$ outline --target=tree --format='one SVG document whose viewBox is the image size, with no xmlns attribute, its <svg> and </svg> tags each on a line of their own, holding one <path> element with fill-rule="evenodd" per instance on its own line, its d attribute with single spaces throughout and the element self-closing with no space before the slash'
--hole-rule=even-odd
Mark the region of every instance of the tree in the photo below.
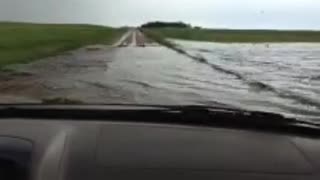
<svg viewBox="0 0 320 180">
<path fill-rule="evenodd" d="M 189 28 L 192 26 L 183 22 L 166 22 L 156 21 L 154 22 L 150 22 L 146 23 L 141 26 L 143 28 L 163 28 L 167 27 L 180 28 Z"/>
</svg>

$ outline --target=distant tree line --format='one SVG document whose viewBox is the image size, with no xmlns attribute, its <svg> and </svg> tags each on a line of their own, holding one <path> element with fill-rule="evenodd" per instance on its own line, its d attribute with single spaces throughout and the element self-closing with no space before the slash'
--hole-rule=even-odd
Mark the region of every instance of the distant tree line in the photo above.
<svg viewBox="0 0 320 180">
<path fill-rule="evenodd" d="M 189 24 L 187 24 L 183 22 L 165 22 L 157 21 L 155 22 L 149 22 L 145 24 L 144 24 L 140 27 L 145 28 L 162 28 L 166 27 L 183 28 L 191 28 L 191 25 Z"/>
</svg>

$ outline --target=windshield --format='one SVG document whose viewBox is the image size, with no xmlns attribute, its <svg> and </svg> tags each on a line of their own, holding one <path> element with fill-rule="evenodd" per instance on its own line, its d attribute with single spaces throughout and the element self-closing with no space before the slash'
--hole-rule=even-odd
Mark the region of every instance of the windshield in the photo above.
<svg viewBox="0 0 320 180">
<path fill-rule="evenodd" d="M 114 1 L 92 0 L 0 0 L 0 103 L 7 104 L 33 103 L 40 104 L 129 104 L 170 105 L 194 105 L 215 106 L 220 104 L 243 109 L 277 113 L 286 116 L 312 120 L 320 120 L 320 24 L 320 1 L 308 0 L 180 0 L 118 0 Z"/>
</svg>

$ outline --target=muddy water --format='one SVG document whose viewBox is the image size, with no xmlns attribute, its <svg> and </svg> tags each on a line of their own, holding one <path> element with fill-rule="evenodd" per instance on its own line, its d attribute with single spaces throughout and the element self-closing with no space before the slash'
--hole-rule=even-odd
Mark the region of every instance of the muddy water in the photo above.
<svg viewBox="0 0 320 180">
<path fill-rule="evenodd" d="M 196 57 L 201 57 L 207 61 L 200 63 L 210 68 L 202 68 L 196 77 L 207 82 L 203 89 L 211 90 L 210 99 L 250 109 L 260 110 L 280 113 L 292 116 L 311 119 L 320 119 L 320 44 L 308 44 L 304 43 L 286 44 L 231 44 L 207 43 L 184 41 L 176 41 L 186 52 Z"/>
<path fill-rule="evenodd" d="M 88 104 L 107 103 L 119 103 L 179 105 L 183 104 L 216 105 L 220 103 L 252 110 L 260 110 L 279 113 L 289 116 L 293 116 L 308 119 L 320 119 L 320 73 L 320 61 L 316 58 L 320 57 L 320 44 L 273 44 L 267 45 L 202 43 L 198 42 L 176 41 L 189 55 L 205 59 L 201 62 L 151 42 L 139 32 L 132 31 L 124 37 L 124 43 L 120 42 L 119 47 L 110 47 L 101 45 L 82 48 L 78 50 L 66 53 L 56 57 L 47 58 L 30 64 L 11 67 L 14 71 L 0 74 L 0 103 L 15 103 L 40 102 L 44 99 L 61 97 L 78 100 Z"/>
</svg>

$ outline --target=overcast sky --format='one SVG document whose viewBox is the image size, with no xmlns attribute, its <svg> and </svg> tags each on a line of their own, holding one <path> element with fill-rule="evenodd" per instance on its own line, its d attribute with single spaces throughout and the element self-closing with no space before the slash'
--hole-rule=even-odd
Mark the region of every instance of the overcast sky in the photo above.
<svg viewBox="0 0 320 180">
<path fill-rule="evenodd" d="M 129 25 L 136 26 L 148 21 L 160 20 L 173 21 L 184 21 L 196 25 L 208 27 L 225 28 L 234 28 L 285 29 L 320 29 L 320 0 L 0 0 L 0 20 L 13 21 L 45 22 L 54 23 L 83 23 L 98 24 L 116 26 Z"/>
</svg>

